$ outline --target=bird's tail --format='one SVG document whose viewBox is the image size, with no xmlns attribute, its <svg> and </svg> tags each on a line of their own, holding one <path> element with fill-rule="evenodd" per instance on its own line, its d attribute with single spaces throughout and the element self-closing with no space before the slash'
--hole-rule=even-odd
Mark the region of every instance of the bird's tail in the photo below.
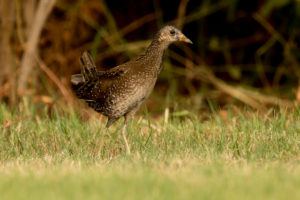
<svg viewBox="0 0 300 200">
<path fill-rule="evenodd" d="M 96 66 L 90 54 L 86 51 L 85 50 L 80 58 L 81 70 L 81 74 L 78 74 L 72 75 L 71 80 L 72 85 L 75 86 L 81 85 L 83 83 L 97 77 L 97 71 Z"/>
<path fill-rule="evenodd" d="M 85 81 L 87 81 L 91 79 L 93 79 L 97 77 L 97 71 L 96 66 L 90 54 L 86 51 L 85 50 L 80 58 L 81 68 L 81 73 L 83 76 Z"/>
</svg>

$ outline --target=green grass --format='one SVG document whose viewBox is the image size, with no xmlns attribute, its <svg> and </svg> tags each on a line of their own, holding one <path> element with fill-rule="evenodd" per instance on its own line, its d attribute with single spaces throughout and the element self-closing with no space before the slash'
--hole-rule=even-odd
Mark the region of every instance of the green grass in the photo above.
<svg viewBox="0 0 300 200">
<path fill-rule="evenodd" d="M 4 105 L 0 105 L 0 121 L 2 125 L 0 137 L 0 199 L 7 199 L 186 199 L 300 199 L 300 169 L 299 165 L 300 135 L 300 110 L 289 111 L 283 110 L 275 111 L 271 110 L 264 115 L 260 115 L 253 111 L 245 110 L 238 112 L 231 110 L 226 111 L 227 116 L 224 120 L 217 114 L 211 114 L 209 119 L 205 121 L 199 119 L 197 115 L 186 113 L 186 117 L 172 117 L 166 124 L 163 119 L 149 120 L 148 116 L 137 116 L 128 127 L 128 137 L 133 155 L 126 156 L 122 138 L 118 132 L 122 121 L 114 125 L 110 131 L 110 137 L 102 137 L 103 121 L 93 117 L 85 121 L 77 112 L 71 111 L 64 113 L 57 111 L 49 115 L 47 108 L 28 106 L 22 106 L 12 114 Z M 4 128 L 4 124 L 11 124 L 10 128 Z M 28 115 L 32 115 L 27 119 L 19 120 Z M 101 149 L 102 138 L 104 145 Z"/>
</svg>

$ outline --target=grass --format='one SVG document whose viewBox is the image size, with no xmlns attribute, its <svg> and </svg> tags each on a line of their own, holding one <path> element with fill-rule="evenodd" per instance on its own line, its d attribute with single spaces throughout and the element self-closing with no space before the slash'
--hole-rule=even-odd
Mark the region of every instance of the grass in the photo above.
<svg viewBox="0 0 300 200">
<path fill-rule="evenodd" d="M 37 106 L 23 106 L 11 114 L 5 105 L 0 105 L 0 124 L 6 124 L 6 128 L 2 127 L 0 137 L 0 193 L 1 199 L 131 199 L 300 199 L 300 175 L 299 158 L 300 142 L 300 110 L 296 109 L 292 111 L 281 110 L 277 111 L 271 110 L 264 115 L 245 109 L 243 111 L 223 110 L 223 117 L 216 111 L 205 121 L 199 120 L 198 116 L 190 113 L 184 117 L 172 117 L 166 124 L 163 119 L 149 120 L 149 116 L 138 117 L 130 123 L 127 130 L 132 152 L 132 156 L 126 156 L 122 138 L 117 132 L 120 128 L 121 121 L 111 128 L 109 137 L 102 137 L 103 123 L 95 117 L 85 120 L 75 111 L 62 112 L 58 110 L 49 116 L 47 108 Z M 104 145 L 101 149 L 102 138 Z M 29 114 L 30 118 L 23 118 Z"/>
</svg>

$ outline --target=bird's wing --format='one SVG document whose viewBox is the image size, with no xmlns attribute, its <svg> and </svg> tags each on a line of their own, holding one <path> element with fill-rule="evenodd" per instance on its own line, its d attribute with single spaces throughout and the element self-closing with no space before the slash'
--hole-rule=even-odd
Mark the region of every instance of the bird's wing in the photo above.
<svg viewBox="0 0 300 200">
<path fill-rule="evenodd" d="M 94 78 L 87 81 L 79 88 L 78 89 L 76 93 L 78 97 L 85 100 L 86 101 L 104 102 L 111 89 L 117 84 L 122 77 L 126 75 L 130 69 L 125 64 L 118 66 L 106 71 L 98 71 L 97 73 L 97 77 Z"/>
<path fill-rule="evenodd" d="M 103 78 L 108 78 L 112 79 L 120 77 L 125 75 L 130 69 L 126 63 L 125 64 L 115 67 L 106 71 L 98 71 L 98 78 L 102 79 Z"/>
</svg>

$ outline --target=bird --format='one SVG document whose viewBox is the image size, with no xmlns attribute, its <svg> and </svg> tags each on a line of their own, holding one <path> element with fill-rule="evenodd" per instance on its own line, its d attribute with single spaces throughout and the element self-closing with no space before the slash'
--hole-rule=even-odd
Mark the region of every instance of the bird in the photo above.
<svg viewBox="0 0 300 200">
<path fill-rule="evenodd" d="M 78 98 L 83 100 L 92 108 L 97 112 L 107 116 L 106 132 L 110 126 L 121 117 L 125 118 L 124 123 L 121 130 L 126 150 L 126 154 L 130 155 L 130 148 L 126 136 L 126 127 L 128 123 L 140 107 L 143 102 L 148 98 L 154 87 L 158 77 L 162 69 L 162 59 L 165 51 L 168 47 L 171 44 L 178 41 L 193 44 L 191 40 L 184 35 L 179 29 L 174 26 L 168 25 L 160 29 L 155 35 L 151 43 L 145 51 L 139 56 L 129 61 L 105 71 L 98 71 L 96 66 L 90 54 L 85 50 L 80 58 L 81 70 L 81 74 L 75 74 L 71 76 L 71 82 L 72 88 Z"/>
</svg>

